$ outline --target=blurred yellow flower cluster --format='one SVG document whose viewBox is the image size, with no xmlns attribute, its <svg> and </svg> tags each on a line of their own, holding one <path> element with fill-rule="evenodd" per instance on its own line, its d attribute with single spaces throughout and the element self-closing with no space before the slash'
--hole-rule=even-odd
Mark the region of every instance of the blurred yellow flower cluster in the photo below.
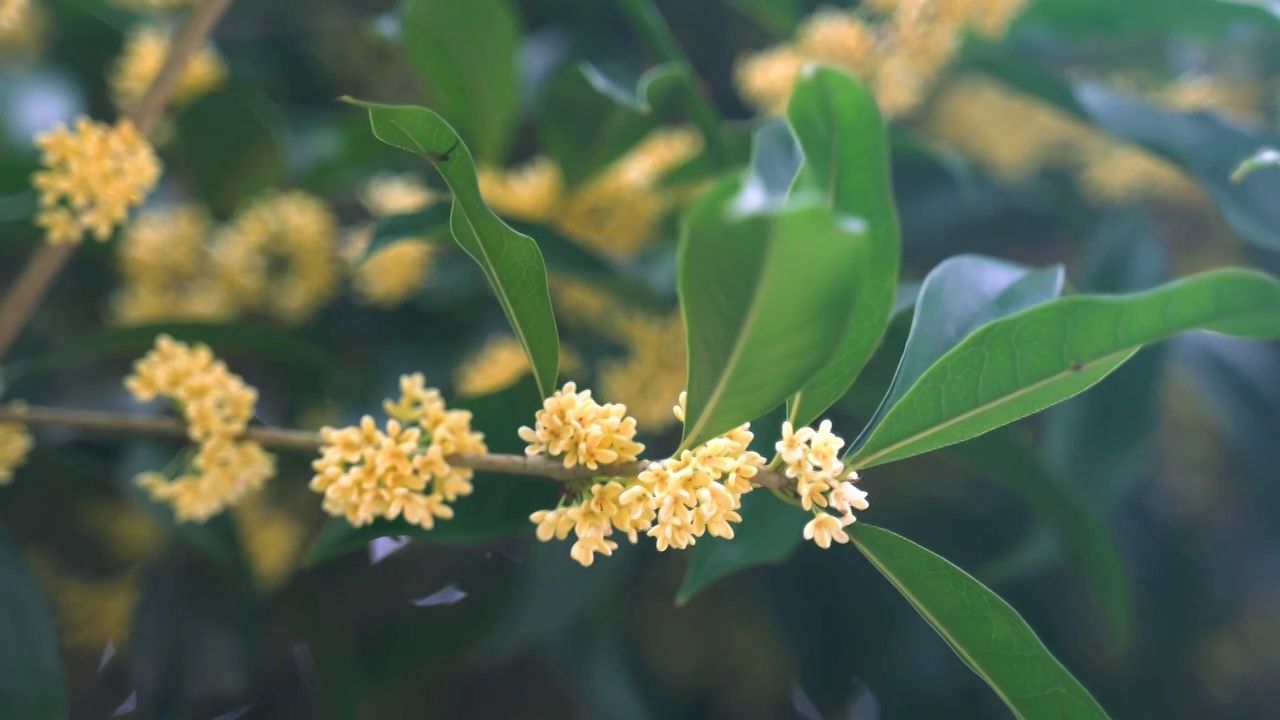
<svg viewBox="0 0 1280 720">
<path fill-rule="evenodd" d="M 865 493 L 853 484 L 858 478 L 857 472 L 844 473 L 844 465 L 839 458 L 839 452 L 845 441 L 831 433 L 831 422 L 825 419 L 816 430 L 808 426 L 795 430 L 790 422 L 784 422 L 781 439 L 776 444 L 776 449 L 785 466 L 785 475 L 797 481 L 795 491 L 804 509 L 813 511 L 814 517 L 804 528 L 804 537 L 823 548 L 829 548 L 832 542 L 846 543 L 850 540 L 844 528 L 856 521 L 853 510 L 866 510 L 869 506 Z M 839 516 L 823 510 L 834 510 Z"/>
<path fill-rule="evenodd" d="M 1011 183 L 1024 180 L 1045 167 L 1056 167 L 1072 171 L 1085 194 L 1099 204 L 1125 203 L 1156 197 L 1193 201 L 1201 196 L 1193 181 L 1170 163 L 1139 148 L 1125 144 L 1082 123 L 1043 102 L 1013 90 L 992 79 L 970 73 L 953 80 L 938 94 L 923 125 L 927 134 L 970 159 L 999 178 Z"/>
<path fill-rule="evenodd" d="M 161 171 L 160 162 L 144 136 L 126 119 L 111 126 L 82 117 L 77 120 L 74 131 L 61 124 L 37 137 L 43 169 L 33 174 L 32 183 L 39 195 L 40 208 L 34 222 L 45 231 L 47 241 L 54 244 L 78 241 L 90 231 L 99 241 L 105 241 L 116 226 L 124 223 L 130 209 L 140 204 L 159 179 Z"/>
<path fill-rule="evenodd" d="M 387 308 L 398 306 L 421 289 L 426 283 L 439 248 L 426 238 L 405 238 L 386 245 L 365 256 L 366 250 L 373 236 L 373 224 L 364 224 L 354 229 L 349 237 L 347 253 L 351 263 L 352 285 L 357 301 L 374 307 Z M 371 177 L 365 184 L 360 195 L 361 202 L 374 218 L 420 211 L 439 201 L 440 197 L 414 176 L 406 174 L 388 174 Z"/>
<path fill-rule="evenodd" d="M 282 586 L 290 577 L 296 568 L 303 547 L 308 537 L 308 530 L 292 513 L 271 503 L 264 497 L 265 493 L 258 493 L 245 498 L 232 509 L 232 514 L 246 559 L 263 589 L 271 590 Z"/>
<path fill-rule="evenodd" d="M 175 205 L 141 212 L 125 229 L 117 246 L 117 264 L 123 284 L 113 301 L 113 314 L 122 323 L 143 323 L 175 318 L 215 321 L 228 319 L 235 316 L 237 304 L 228 287 L 220 282 L 213 271 L 207 243 L 213 228 L 212 222 L 204 208 L 192 205 Z"/>
<path fill-rule="evenodd" d="M 544 401 L 543 408 L 536 413 L 535 428 L 521 427 L 518 432 L 521 439 L 529 443 L 525 454 L 532 456 L 540 454 L 562 459 L 564 466 L 569 468 L 581 465 L 594 470 L 600 465 L 633 462 L 645 446 L 633 440 L 636 433 L 636 419 L 627 416 L 627 406 L 613 403 L 600 405 L 592 397 L 590 390 L 578 391 L 574 382 L 570 382 Z"/>
<path fill-rule="evenodd" d="M 478 349 L 462 361 L 455 372 L 454 383 L 458 397 L 480 397 L 501 391 L 513 386 L 530 371 L 528 357 L 517 338 L 505 333 L 492 336 Z M 561 374 L 572 374 L 581 369 L 581 360 L 572 349 L 560 343 L 559 368 Z"/>
<path fill-rule="evenodd" d="M 299 324 L 310 319 L 338 291 L 340 275 L 337 253 L 337 220 L 321 200 L 304 192 L 291 191 L 264 198 L 252 203 L 215 234 L 211 249 L 215 272 L 220 283 L 229 289 L 241 313 L 255 312 L 272 316 L 290 324 Z"/>
<path fill-rule="evenodd" d="M 165 31 L 157 27 L 147 26 L 132 31 L 126 40 L 122 53 L 111 68 L 108 79 L 113 101 L 122 111 L 129 111 L 137 105 L 156 78 L 169 52 L 170 38 Z M 193 53 L 184 66 L 171 97 L 171 105 L 179 106 L 188 103 L 222 84 L 226 76 L 226 68 L 221 57 L 212 46 L 206 46 Z"/>
<path fill-rule="evenodd" d="M 821 9 L 802 22 L 793 41 L 740 59 L 735 69 L 735 80 L 740 96 L 766 113 L 782 113 L 803 67 L 810 62 L 822 62 L 838 66 L 870 85 L 884 114 L 892 118 L 911 114 L 926 99 L 942 71 L 952 62 L 958 52 L 965 32 L 972 32 L 988 38 L 1001 38 L 1025 4 L 1025 0 L 878 0 L 853 11 L 828 8 Z"/>
<path fill-rule="evenodd" d="M 315 474 L 310 484 L 311 490 L 324 494 L 323 507 L 328 514 L 344 518 L 355 527 L 368 524 L 379 518 L 395 519 L 402 516 L 406 521 L 430 530 L 438 519 L 452 518 L 451 502 L 472 492 L 472 470 L 449 465 L 447 457 L 460 453 L 486 453 L 483 435 L 470 429 L 471 412 L 448 409 L 437 390 L 426 387 L 422 374 L 404 375 L 400 381 L 401 396 L 396 402 L 386 401 L 384 410 L 391 418 L 382 432 L 371 416 L 364 416 L 358 426 L 322 429 L 321 457 L 312 463 Z"/>
<path fill-rule="evenodd" d="M 151 351 L 135 363 L 133 374 L 126 378 L 125 387 L 140 401 L 151 401 L 161 396 L 175 402 L 184 414 L 189 438 L 199 445 L 184 474 L 172 480 L 157 471 L 140 474 L 136 481 L 154 499 L 172 505 L 178 521 L 203 522 L 233 505 L 247 494 L 260 489 L 275 472 L 275 460 L 258 442 L 239 439 L 254 414 L 257 392 L 215 358 L 209 347 L 203 344 L 189 345 L 162 334 Z"/>
<path fill-rule="evenodd" d="M 0 423 L 0 485 L 8 484 L 13 480 L 15 469 L 25 463 L 27 457 L 34 445 L 33 439 L 26 426 L 20 423 Z"/>
<path fill-rule="evenodd" d="M 204 209 L 190 204 L 145 211 L 123 232 L 116 259 L 124 282 L 115 300 L 115 316 L 123 323 L 138 323 L 169 319 L 226 320 L 250 314 L 270 315 L 292 325 L 309 320 L 337 291 L 339 276 L 336 219 L 319 198 L 297 191 L 265 197 L 250 205 L 223 227 L 215 228 Z"/>
<path fill-rule="evenodd" d="M 12 28 L 20 22 L 25 14 L 29 12 L 31 5 L 31 0 L 0 0 L 0 32 L 6 31 Z"/>
<path fill-rule="evenodd" d="M 566 237 L 590 249 L 615 258 L 630 258 L 648 245 L 658 234 L 660 224 L 677 201 L 676 194 L 658 185 L 665 175 L 702 152 L 703 139 L 696 131 L 686 128 L 668 128 L 653 131 L 625 154 L 575 188 L 566 190 L 559 166 L 550 158 L 538 157 L 522 167 L 509 171 L 481 167 L 478 176 L 481 192 L 485 200 L 495 211 L 519 220 L 551 224 Z"/>
<path fill-rule="evenodd" d="M 43 5 L 29 0 L 0 0 L 0 55 L 4 60 L 21 62 L 31 59 L 42 51 L 46 43 L 50 23 L 47 10 Z"/>
<path fill-rule="evenodd" d="M 111 0 L 111 4 L 124 8 L 138 10 L 175 10 L 195 6 L 204 0 Z"/>
</svg>

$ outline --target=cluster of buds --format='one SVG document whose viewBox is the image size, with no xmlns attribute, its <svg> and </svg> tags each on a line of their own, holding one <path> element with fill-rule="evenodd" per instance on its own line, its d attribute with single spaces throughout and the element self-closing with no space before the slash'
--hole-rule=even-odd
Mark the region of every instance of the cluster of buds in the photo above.
<svg viewBox="0 0 1280 720">
<path fill-rule="evenodd" d="M 853 484 L 859 479 L 856 471 L 850 471 L 846 477 L 844 465 L 839 458 L 839 452 L 845 441 L 831 433 L 831 422 L 825 419 L 816 431 L 808 426 L 795 431 L 790 422 L 784 422 L 782 430 L 782 438 L 775 446 L 785 466 L 785 476 L 796 480 L 795 491 L 804 509 L 814 512 L 814 518 L 805 527 L 804 536 L 823 548 L 828 548 L 832 542 L 846 543 L 850 540 L 844 528 L 856 521 L 853 510 L 867 510 L 866 494 Z"/>
</svg>

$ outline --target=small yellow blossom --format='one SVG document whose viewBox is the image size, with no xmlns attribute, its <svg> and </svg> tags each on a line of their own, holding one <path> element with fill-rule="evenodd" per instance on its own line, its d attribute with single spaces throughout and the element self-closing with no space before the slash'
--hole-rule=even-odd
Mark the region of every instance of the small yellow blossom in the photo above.
<svg viewBox="0 0 1280 720">
<path fill-rule="evenodd" d="M 450 519 L 454 513 L 449 503 L 472 492 L 472 470 L 449 465 L 448 456 L 461 453 L 487 453 L 482 434 L 470 429 L 471 412 L 448 409 L 437 390 L 425 387 L 425 378 L 420 374 L 402 376 L 400 383 L 401 395 L 396 401 L 386 400 L 385 410 L 392 417 L 381 430 L 370 415 L 363 418 L 358 426 L 322 429 L 321 457 L 313 462 L 314 476 L 310 484 L 311 490 L 324 494 L 323 507 L 328 514 L 344 518 L 355 527 L 368 524 L 379 518 L 394 519 L 401 517 L 406 521 L 430 530 L 438 519 Z"/>
<path fill-rule="evenodd" d="M 617 530 L 627 535 L 632 544 L 637 543 L 639 532 L 649 527 L 654 515 L 643 494 L 624 501 L 628 486 L 618 479 L 591 485 L 581 493 L 577 503 L 567 507 L 538 511 L 530 515 L 530 521 L 537 525 L 536 537 L 545 542 L 553 538 L 564 539 L 571 530 L 577 538 L 570 551 L 570 557 L 585 567 L 592 565 L 596 554 L 611 556 L 618 544 L 608 538 Z"/>
<path fill-rule="evenodd" d="M 38 192 L 40 209 L 36 216 L 36 224 L 45 230 L 48 243 L 78 242 L 85 233 L 91 233 L 99 240 L 105 241 L 115 227 L 124 222 L 130 209 L 140 204 L 158 180 L 161 170 L 160 163 L 148 142 L 127 119 L 110 126 L 80 117 L 73 131 L 60 124 L 37 138 L 36 143 L 42 153 L 41 161 L 44 168 L 33 175 L 32 183 Z"/>
<path fill-rule="evenodd" d="M 358 302 L 381 308 L 391 308 L 400 305 L 424 287 L 428 279 L 438 248 L 430 241 L 411 238 L 397 241 L 381 247 L 358 264 L 353 271 L 352 282 Z"/>
<path fill-rule="evenodd" d="M 258 392 L 233 373 L 204 344 L 188 345 L 161 334 L 152 350 L 134 364 L 134 371 L 125 381 L 125 386 L 138 400 L 147 401 L 162 397 L 172 400 L 180 406 L 187 424 L 188 437 L 198 444 L 198 449 L 183 473 L 172 480 L 157 471 L 140 474 L 136 481 L 153 499 L 170 504 L 178 520 L 200 523 L 234 505 L 248 494 L 261 488 L 275 473 L 275 459 L 256 442 L 239 439 L 254 414 Z"/>
<path fill-rule="evenodd" d="M 858 476 L 856 472 L 845 473 L 845 467 L 838 454 L 845 441 L 831 433 L 831 422 L 825 419 L 816 431 L 809 426 L 795 430 L 790 422 L 784 422 L 781 437 L 775 447 L 785 467 L 786 476 L 796 480 L 795 490 L 804 509 L 814 512 L 814 517 L 804 528 L 804 538 L 813 541 L 822 548 L 828 548 L 832 542 L 847 543 L 849 539 L 843 528 L 855 522 L 854 510 L 868 509 L 867 494 L 855 486 Z"/>
<path fill-rule="evenodd" d="M 799 52 L 808 59 L 830 63 L 847 68 L 860 76 L 866 76 L 873 68 L 877 60 L 877 46 L 881 41 L 877 31 L 864 20 L 848 12 L 830 9 L 822 9 L 806 18 L 800 25 L 797 31 L 796 45 Z"/>
<path fill-rule="evenodd" d="M 4 485 L 13 481 L 15 469 L 25 463 L 27 457 L 34 445 L 33 439 L 26 426 L 20 423 L 0 423 L 0 485 Z"/>
<path fill-rule="evenodd" d="M 570 382 L 544 401 L 543 409 L 537 412 L 535 428 L 523 427 L 519 428 L 519 436 L 529 444 L 525 453 L 530 456 L 541 454 L 563 458 L 564 467 L 582 465 L 594 470 L 600 465 L 633 462 L 645 446 L 634 441 L 636 430 L 636 419 L 627 416 L 626 406 L 619 404 L 600 405 L 592 399 L 590 390 L 578 392 L 575 383 Z"/>
<path fill-rule="evenodd" d="M 559 165 L 550 158 L 538 156 L 522 166 L 510 171 L 484 166 L 480 167 L 478 173 L 479 188 L 486 203 L 498 213 L 529 222 L 547 222 L 558 213 L 564 198 L 564 182 Z"/>
<path fill-rule="evenodd" d="M 440 197 L 435 191 L 423 184 L 417 176 L 408 173 L 375 175 L 366 181 L 360 193 L 361 204 L 375 217 L 412 213 L 422 210 L 438 202 Z"/>
<path fill-rule="evenodd" d="M 170 40 L 166 32 L 157 27 L 144 27 L 131 33 L 126 41 L 121 55 L 113 65 L 109 77 L 113 100 L 118 108 L 127 111 L 135 107 L 155 80 L 169 52 Z M 227 71 L 220 55 L 210 45 L 197 50 L 188 60 L 174 88 L 171 102 L 176 106 L 184 105 L 216 88 L 223 83 Z"/>
<path fill-rule="evenodd" d="M 792 91 L 800 76 L 801 70 L 810 60 L 793 46 L 782 45 L 739 58 L 734 69 L 734 82 L 739 95 L 749 103 L 764 112 L 771 114 L 781 114 L 785 109 Z"/>
<path fill-rule="evenodd" d="M 336 219 L 331 211 L 317 198 L 303 192 L 292 191 L 258 200 L 236 216 L 231 223 L 215 235 L 211 251 L 218 281 L 237 299 L 242 311 L 266 313 L 294 325 L 311 318 L 337 291 L 340 279 Z"/>
<path fill-rule="evenodd" d="M 513 386 L 530 371 L 528 357 L 518 339 L 508 334 L 499 334 L 490 338 L 477 350 L 461 362 L 456 370 L 454 382 L 459 397 L 479 397 L 499 392 Z M 577 372 L 581 367 L 581 360 L 574 351 L 562 343 L 560 347 L 559 367 L 562 374 Z"/>
</svg>

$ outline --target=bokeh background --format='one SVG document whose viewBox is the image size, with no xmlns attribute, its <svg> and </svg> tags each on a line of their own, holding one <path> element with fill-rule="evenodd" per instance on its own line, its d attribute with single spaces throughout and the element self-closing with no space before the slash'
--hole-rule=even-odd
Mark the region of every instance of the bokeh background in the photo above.
<svg viewBox="0 0 1280 720">
<path fill-rule="evenodd" d="M 213 37 L 218 55 L 166 120 L 158 142 L 167 174 L 136 225 L 104 245 L 87 241 L 8 359 L 0 391 L 33 404 L 159 413 L 131 402 L 120 381 L 159 330 L 208 343 L 260 391 L 262 422 L 310 429 L 376 412 L 401 373 L 420 371 L 475 414 L 495 450 L 513 451 L 539 400 L 482 274 L 443 234 L 398 228 L 395 217 L 420 209 L 440 183 L 424 163 L 373 140 L 365 115 L 336 98 L 425 103 L 449 114 L 458 91 L 480 110 L 451 117 L 489 168 L 493 204 L 544 243 L 566 352 L 565 374 L 632 408 L 653 450 L 674 448 L 679 431 L 668 410 L 683 385 L 684 341 L 673 290 L 678 211 L 709 177 L 681 99 L 657 89 L 643 114 L 588 83 L 581 61 L 625 90 L 655 59 L 617 4 L 595 0 L 272 0 L 235 3 Z M 488 526 L 402 544 L 386 538 L 312 565 L 301 559 L 325 524 L 304 454 L 280 453 L 280 473 L 261 494 L 203 525 L 180 524 L 131 484 L 136 473 L 166 466 L 180 448 L 166 441 L 40 429 L 32 456 L 0 494 L 0 515 L 52 607 L 76 718 L 712 718 L 1000 718 L 1009 712 L 857 552 L 802 547 L 784 562 L 725 577 L 680 607 L 674 601 L 688 557 L 639 545 L 580 569 L 561 543 L 537 544 L 524 517 L 556 491 L 538 480 L 502 480 L 458 508 L 484 513 Z M 1034 265 L 1065 263 L 1075 289 L 1127 293 L 1213 266 L 1246 265 L 1280 273 L 1280 196 L 1266 167 L 1240 186 L 1224 175 L 1274 137 L 1280 90 L 1280 19 L 1261 4 L 1215 0 L 1036 0 L 1025 3 L 934 0 L 980 17 L 1017 12 L 1011 29 L 911 16 L 908 0 L 819 7 L 808 0 L 657 1 L 731 130 L 733 159 L 744 164 L 751 124 L 777 109 L 800 62 L 816 58 L 843 65 L 871 85 L 890 119 L 896 196 L 904 227 L 904 289 L 949 255 L 978 252 Z M 1194 334 L 1148 349 L 1088 394 L 966 445 L 868 472 L 869 518 L 951 559 L 1005 596 L 1115 717 L 1262 718 L 1280 714 L 1280 360 L 1275 346 Z M 36 246 L 33 135 L 81 113 L 112 119 L 141 71 L 118 63 L 142 26 L 170 27 L 182 12 L 81 0 L 38 0 L 0 33 L 0 287 Z M 259 301 L 237 305 L 188 263 L 254 205 L 301 191 L 323 208 L 307 238 L 332 264 L 320 280 L 287 262 Z M 1124 563 L 1124 582 L 1105 586 L 1064 556 L 1062 509 L 1027 501 L 1028 478 L 1061 485 L 1107 527 Z M 889 382 L 911 315 L 901 313 L 869 370 L 833 412 L 837 431 L 851 440 Z M 656 176 L 623 183 L 618 168 L 645 158 L 645 139 L 683 137 Z M 314 290 L 301 311 L 272 304 L 289 282 Z M 564 199 L 553 213 L 540 204 L 557 167 Z M 381 266 L 359 263 L 371 239 L 387 256 Z M 144 67 L 157 50 L 136 46 L 133 63 Z M 1105 608 L 1119 597 L 1128 633 Z"/>
</svg>

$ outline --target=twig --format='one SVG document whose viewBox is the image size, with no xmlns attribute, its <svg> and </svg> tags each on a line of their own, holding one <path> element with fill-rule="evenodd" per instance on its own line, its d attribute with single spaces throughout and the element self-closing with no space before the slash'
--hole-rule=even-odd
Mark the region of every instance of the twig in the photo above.
<svg viewBox="0 0 1280 720">
<path fill-rule="evenodd" d="M 693 119 L 703 134 L 708 153 L 715 164 L 721 167 L 728 162 L 728 148 L 723 133 L 722 118 L 698 84 L 698 78 L 687 55 L 677 41 L 665 20 L 650 0 L 620 0 L 620 5 L 633 24 L 640 32 L 651 51 L 664 61 L 679 63 L 685 71 L 680 74 L 682 87 L 688 100 Z"/>
<path fill-rule="evenodd" d="M 230 4 L 231 0 L 207 0 L 194 10 L 171 42 L 167 57 L 149 88 L 131 114 L 132 121 L 144 133 L 150 130 L 159 120 L 189 59 L 207 40 L 218 20 Z M 75 243 L 57 245 L 43 244 L 33 255 L 0 302 L 0 360 L 5 356 L 75 251 Z"/>
<path fill-rule="evenodd" d="M 141 416 L 123 413 L 14 404 L 0 407 L 0 422 L 18 422 L 35 426 L 52 426 L 115 434 L 137 434 L 182 438 L 187 436 L 186 424 L 175 418 Z M 509 454 L 468 454 L 451 455 L 445 459 L 451 464 L 476 470 L 514 475 L 532 475 L 565 482 L 605 477 L 635 477 L 653 462 L 644 460 L 624 464 L 601 466 L 594 470 L 581 466 L 566 468 L 561 461 L 544 457 Z M 320 435 L 313 432 L 252 425 L 242 436 L 268 447 L 315 452 L 322 443 Z M 762 469 L 753 479 L 754 484 L 764 487 L 777 488 L 791 484 L 782 474 Z"/>
</svg>

